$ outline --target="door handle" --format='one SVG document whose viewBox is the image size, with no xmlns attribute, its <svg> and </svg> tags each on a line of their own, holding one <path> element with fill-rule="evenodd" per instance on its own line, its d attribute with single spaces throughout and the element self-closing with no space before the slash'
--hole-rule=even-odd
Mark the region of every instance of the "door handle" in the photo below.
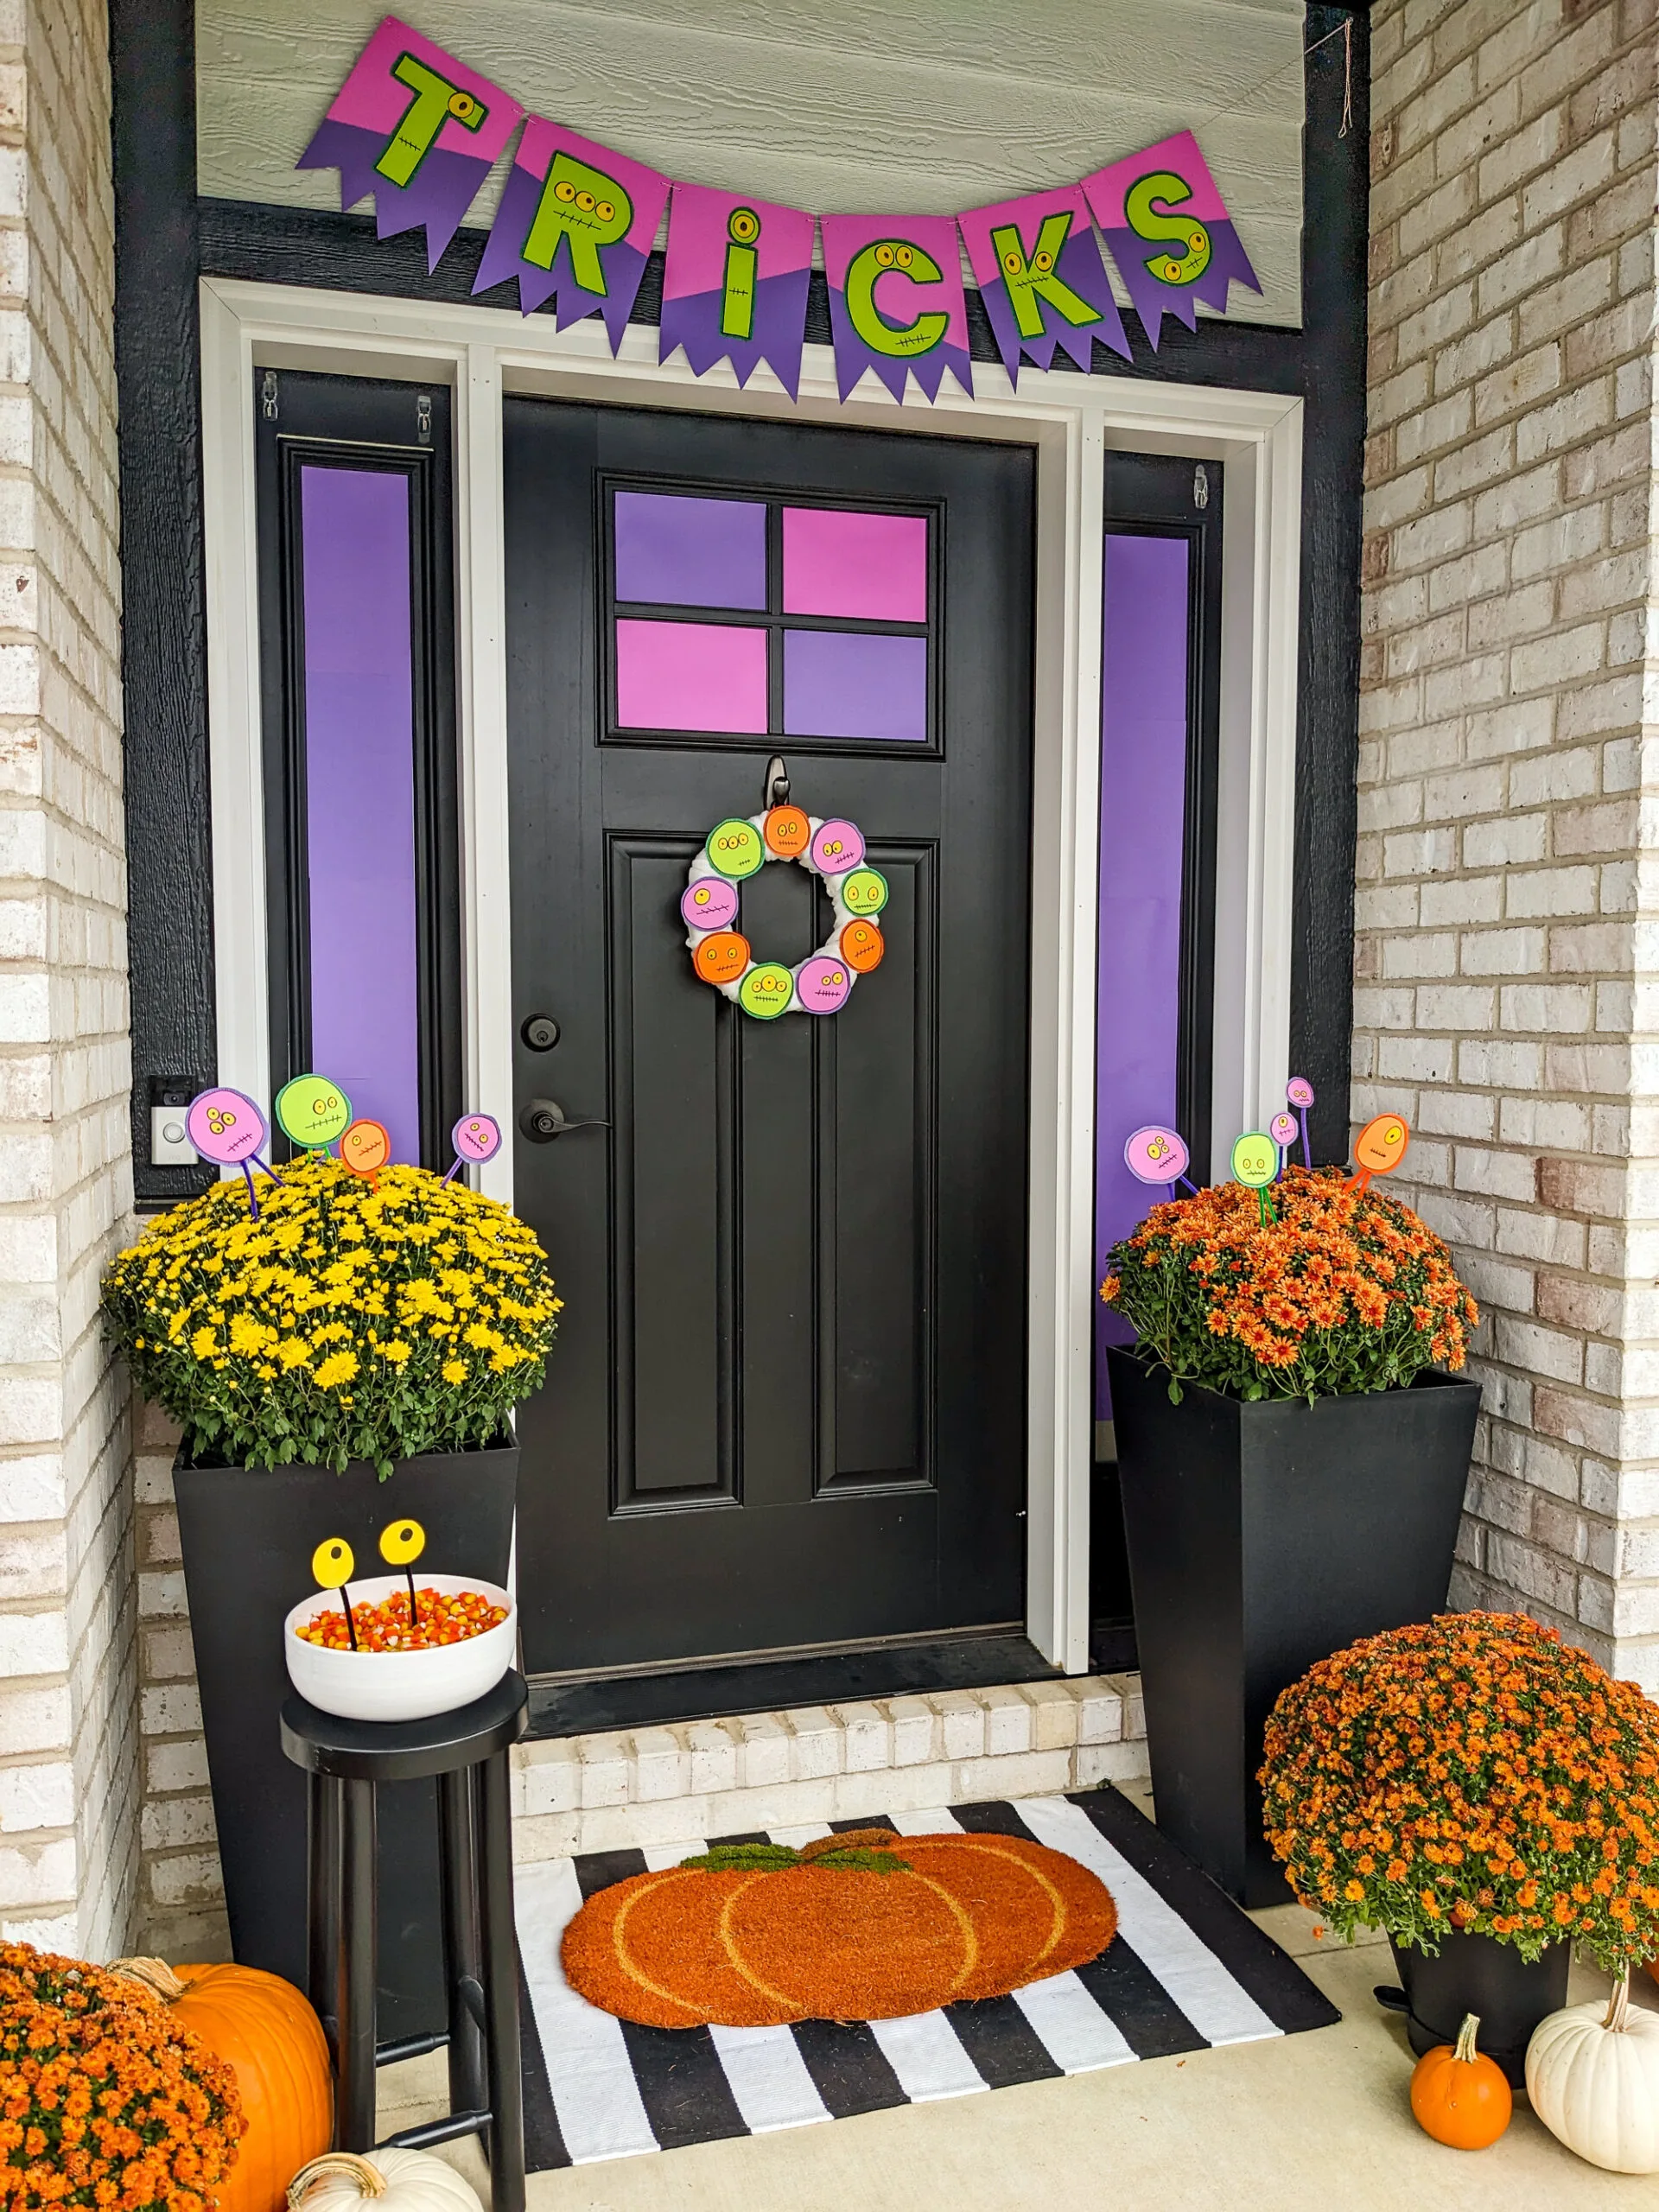
<svg viewBox="0 0 1659 2212">
<path fill-rule="evenodd" d="M 518 1115 L 518 1126 L 524 1135 L 531 1141 L 541 1143 L 550 1142 L 574 1130 L 594 1127 L 610 1127 L 608 1121 L 596 1119 L 569 1120 L 560 1104 L 550 1099 L 534 1098 L 527 1103 Z"/>
</svg>

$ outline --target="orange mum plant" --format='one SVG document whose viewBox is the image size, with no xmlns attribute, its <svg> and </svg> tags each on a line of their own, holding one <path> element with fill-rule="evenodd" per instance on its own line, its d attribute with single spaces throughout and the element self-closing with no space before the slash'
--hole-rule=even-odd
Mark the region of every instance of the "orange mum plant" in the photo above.
<svg viewBox="0 0 1659 2212">
<path fill-rule="evenodd" d="M 1505 1940 L 1529 1961 L 1562 1938 L 1576 1939 L 1611 1973 L 1659 1954 L 1659 1707 L 1529 1618 L 1471 1611 L 1376 1636 L 1319 1662 L 1278 1699 L 1267 1726 L 1262 1781 L 1267 1835 L 1298 1897 L 1346 1938 L 1370 1925 L 1433 1955 L 1448 1930 Z"/>
<path fill-rule="evenodd" d="M 21 1944 L 0 1944 L 0 2209 L 15 2212 L 66 2207 L 109 2208 L 111 2212 L 208 2212 L 231 2166 L 244 2126 L 232 2070 L 135 1985 L 113 1974 Z"/>
<path fill-rule="evenodd" d="M 1247 1399 L 1338 1395 L 1401 1388 L 1433 1363 L 1460 1370 L 1478 1311 L 1444 1244 L 1408 1207 L 1376 1190 L 1350 1191 L 1338 1170 L 1291 1167 L 1268 1190 L 1276 1218 L 1264 1223 L 1255 1192 L 1233 1181 L 1154 1207 L 1132 1236 L 1112 1248 L 1100 1296 L 1135 1328 L 1138 1351 L 1168 1371 L 1171 1397 L 1179 1402 L 1184 1382 Z"/>
</svg>

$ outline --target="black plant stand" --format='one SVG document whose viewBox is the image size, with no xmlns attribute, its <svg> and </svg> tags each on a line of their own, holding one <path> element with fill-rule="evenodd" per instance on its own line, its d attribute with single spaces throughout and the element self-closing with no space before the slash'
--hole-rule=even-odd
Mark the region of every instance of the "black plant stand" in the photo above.
<svg viewBox="0 0 1659 2212">
<path fill-rule="evenodd" d="M 337 2077 L 335 2146 L 360 2153 L 374 2148 L 377 2066 L 448 2044 L 450 2113 L 387 2139 L 393 2146 L 417 2148 L 474 2132 L 483 2137 L 491 2167 L 493 2212 L 524 2212 L 525 2184 L 517 1953 L 512 1904 L 509 1748 L 527 1730 L 527 1688 L 514 1671 L 474 1704 L 424 1720 L 385 1724 L 338 1719 L 290 1694 L 280 1713 L 283 1751 L 308 1774 L 308 1991 L 334 2053 Z M 376 2031 L 376 1785 L 436 1777 L 448 2031 L 379 2045 Z"/>
</svg>

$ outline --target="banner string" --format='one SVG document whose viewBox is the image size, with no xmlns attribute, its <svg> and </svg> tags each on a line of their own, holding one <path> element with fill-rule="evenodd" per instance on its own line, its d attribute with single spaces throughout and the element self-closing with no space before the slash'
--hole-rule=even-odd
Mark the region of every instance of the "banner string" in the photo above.
<svg viewBox="0 0 1659 2212">
<path fill-rule="evenodd" d="M 1352 16 L 1301 50 L 1298 61 L 1286 63 L 1261 79 L 1235 100 L 1209 113 L 1193 129 L 1195 134 L 1214 121 L 1249 105 L 1263 89 L 1298 67 L 1306 58 L 1340 35 L 1344 40 L 1344 90 L 1343 118 L 1338 137 L 1346 137 L 1351 123 L 1352 81 L 1351 31 Z"/>
</svg>

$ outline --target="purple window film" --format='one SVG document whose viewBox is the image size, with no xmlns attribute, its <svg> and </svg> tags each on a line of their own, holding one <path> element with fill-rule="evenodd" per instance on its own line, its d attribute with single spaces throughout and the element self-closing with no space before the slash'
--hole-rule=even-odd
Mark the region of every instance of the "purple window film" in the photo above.
<svg viewBox="0 0 1659 2212">
<path fill-rule="evenodd" d="M 784 613 L 920 624 L 927 619 L 927 518 L 833 509 L 785 507 L 783 513 Z"/>
<path fill-rule="evenodd" d="M 922 742 L 927 739 L 927 641 L 925 638 L 872 633 L 789 630 L 784 633 L 784 730 L 786 735 Z"/>
<path fill-rule="evenodd" d="M 420 1107 L 409 486 L 402 473 L 307 466 L 302 471 L 306 801 L 310 930 L 311 1066 L 342 1087 L 357 1115 L 382 1121 L 391 1135 L 394 1160 L 420 1160 Z"/>
<path fill-rule="evenodd" d="M 1174 1125 L 1179 1014 L 1179 958 L 1186 774 L 1189 548 L 1180 537 L 1108 534 L 1105 543 L 1098 915 L 1095 1284 L 1104 1279 L 1109 1247 L 1132 1230 L 1166 1192 L 1137 1182 L 1123 1162 L 1123 1142 L 1138 1127 L 1154 1122 Z M 1131 1341 L 1132 1332 L 1096 1298 L 1096 1418 L 1111 1414 L 1104 1347 Z M 1194 1162 L 1194 1179 L 1205 1179 L 1207 1163 Z"/>
<path fill-rule="evenodd" d="M 624 602 L 693 606 L 763 611 L 766 608 L 766 508 L 765 503 L 620 491 L 614 494 L 614 597 Z"/>
<path fill-rule="evenodd" d="M 767 632 L 744 626 L 619 619 L 616 624 L 617 717 L 619 728 L 765 734 L 768 728 Z"/>
</svg>

